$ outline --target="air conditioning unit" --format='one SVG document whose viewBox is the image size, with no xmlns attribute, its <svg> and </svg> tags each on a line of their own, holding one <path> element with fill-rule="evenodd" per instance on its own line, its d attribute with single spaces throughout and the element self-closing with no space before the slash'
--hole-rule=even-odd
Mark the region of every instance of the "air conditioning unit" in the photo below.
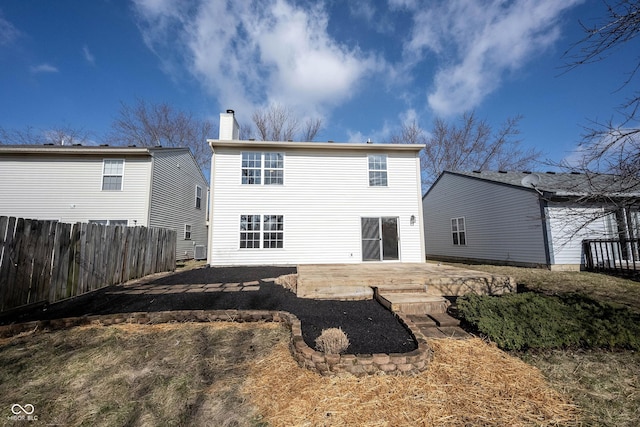
<svg viewBox="0 0 640 427">
<path fill-rule="evenodd" d="M 195 248 L 195 252 L 194 256 L 195 260 L 205 260 L 207 256 L 206 253 L 206 247 L 203 245 L 196 245 Z"/>
</svg>

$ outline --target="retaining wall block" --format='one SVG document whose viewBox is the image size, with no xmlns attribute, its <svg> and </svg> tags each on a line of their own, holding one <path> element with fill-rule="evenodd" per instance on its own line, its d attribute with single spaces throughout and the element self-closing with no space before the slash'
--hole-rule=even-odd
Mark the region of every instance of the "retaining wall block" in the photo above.
<svg viewBox="0 0 640 427">
<path fill-rule="evenodd" d="M 382 373 L 395 375 L 415 373 L 426 369 L 433 356 L 433 352 L 424 336 L 410 332 L 418 344 L 418 348 L 408 353 L 378 354 L 324 354 L 308 346 L 303 339 L 300 320 L 293 314 L 281 311 L 249 310 L 184 310 L 171 312 L 150 312 L 120 313 L 108 315 L 97 315 L 38 321 L 19 324 L 0 326 L 0 336 L 12 336 L 22 332 L 43 329 L 62 329 L 87 324 L 109 325 L 123 323 L 156 323 L 229 321 L 242 322 L 269 322 L 276 321 L 286 324 L 291 329 L 291 338 L 289 342 L 289 349 L 299 366 L 325 376 L 373 375 Z M 399 320 L 408 327 L 414 326 L 400 315 Z"/>
</svg>

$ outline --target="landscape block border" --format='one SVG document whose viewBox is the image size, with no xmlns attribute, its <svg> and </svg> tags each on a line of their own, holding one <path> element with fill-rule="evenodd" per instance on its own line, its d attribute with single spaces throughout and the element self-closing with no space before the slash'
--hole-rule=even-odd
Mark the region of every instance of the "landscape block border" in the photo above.
<svg viewBox="0 0 640 427">
<path fill-rule="evenodd" d="M 284 311 L 252 310 L 181 310 L 175 311 L 120 313 L 34 321 L 0 326 L 0 339 L 31 331 L 59 330 L 84 325 L 95 325 L 106 326 L 125 323 L 136 324 L 149 324 L 195 322 L 277 322 L 286 324 L 291 331 L 290 350 L 298 365 L 324 376 L 340 376 L 351 375 L 360 376 L 381 374 L 404 375 L 411 375 L 426 370 L 433 358 L 433 352 L 424 336 L 413 322 L 402 314 L 396 313 L 397 318 L 410 333 L 418 348 L 408 353 L 350 354 L 328 354 L 314 350 L 305 343 L 302 334 L 301 322 L 295 315 Z"/>
</svg>

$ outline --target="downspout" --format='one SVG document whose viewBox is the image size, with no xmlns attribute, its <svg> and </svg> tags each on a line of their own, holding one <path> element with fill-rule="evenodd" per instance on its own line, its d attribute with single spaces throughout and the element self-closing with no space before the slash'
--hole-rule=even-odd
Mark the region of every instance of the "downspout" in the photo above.
<svg viewBox="0 0 640 427">
<path fill-rule="evenodd" d="M 213 231 L 214 207 L 215 169 L 215 151 L 210 141 L 209 145 L 212 151 L 210 174 L 209 196 L 208 199 L 209 207 L 208 223 L 209 221 L 208 231 L 207 260 L 207 264 L 211 265 L 212 260 L 213 244 Z"/>
<path fill-rule="evenodd" d="M 149 149 L 149 154 L 151 158 L 151 164 L 149 182 L 149 188 L 147 204 L 147 217 L 146 226 L 151 228 L 151 217 L 152 203 L 152 199 L 154 188 L 154 184 L 155 162 L 155 157 L 153 153 Z"/>
<path fill-rule="evenodd" d="M 417 151 L 416 156 L 417 183 L 418 201 L 419 201 L 418 206 L 418 218 L 416 222 L 420 229 L 421 262 L 426 262 L 426 253 L 425 230 L 424 226 L 425 220 L 423 210 L 422 187 L 421 174 L 420 159 L 420 155 Z"/>
</svg>

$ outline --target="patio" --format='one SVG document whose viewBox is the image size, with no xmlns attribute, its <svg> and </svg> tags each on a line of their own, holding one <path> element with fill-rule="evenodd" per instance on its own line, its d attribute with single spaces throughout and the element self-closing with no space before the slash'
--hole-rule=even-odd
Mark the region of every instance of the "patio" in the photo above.
<svg viewBox="0 0 640 427">
<path fill-rule="evenodd" d="M 297 296 L 302 298 L 323 299 L 342 299 L 347 300 L 370 299 L 374 298 L 374 288 L 391 292 L 403 289 L 425 293 L 430 296 L 458 296 L 470 293 L 486 294 L 493 295 L 516 291 L 516 284 L 514 278 L 472 270 L 463 269 L 434 263 L 359 263 L 357 264 L 302 264 L 297 266 Z"/>
</svg>

